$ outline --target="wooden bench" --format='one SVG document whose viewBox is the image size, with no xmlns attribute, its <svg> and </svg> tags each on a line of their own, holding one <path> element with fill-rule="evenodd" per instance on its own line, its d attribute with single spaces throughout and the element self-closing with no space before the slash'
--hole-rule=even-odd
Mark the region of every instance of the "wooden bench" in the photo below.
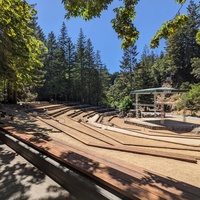
<svg viewBox="0 0 200 200">
<path fill-rule="evenodd" d="M 130 165 L 114 158 L 107 160 L 105 156 L 103 158 L 99 155 L 93 155 L 83 149 L 79 147 L 61 143 L 61 142 L 52 140 L 52 139 L 43 137 L 43 134 L 27 134 L 12 127 L 7 126 L 6 128 L 4 125 L 3 129 L 8 133 L 14 136 L 22 141 L 61 162 L 65 163 L 75 169 L 97 181 L 104 185 L 113 189 L 131 199 L 162 200 L 160 199 L 175 200 L 200 200 L 200 188 L 173 179 L 142 168 L 134 165 Z"/>
</svg>

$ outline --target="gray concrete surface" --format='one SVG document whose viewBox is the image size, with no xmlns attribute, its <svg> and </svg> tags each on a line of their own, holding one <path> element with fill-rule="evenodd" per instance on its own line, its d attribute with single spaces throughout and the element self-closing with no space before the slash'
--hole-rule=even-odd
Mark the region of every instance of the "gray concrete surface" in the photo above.
<svg viewBox="0 0 200 200">
<path fill-rule="evenodd" d="M 30 163 L 6 145 L 0 141 L 0 200 L 52 200 L 56 199 L 61 200 L 71 200 L 76 199 L 70 195 L 67 191 L 46 175 L 35 167 Z"/>
</svg>

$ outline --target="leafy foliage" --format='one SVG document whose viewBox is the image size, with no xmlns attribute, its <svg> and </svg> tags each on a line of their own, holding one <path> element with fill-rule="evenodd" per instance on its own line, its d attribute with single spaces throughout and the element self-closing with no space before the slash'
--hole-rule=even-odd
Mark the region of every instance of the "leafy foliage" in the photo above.
<svg viewBox="0 0 200 200">
<path fill-rule="evenodd" d="M 187 98 L 187 106 L 191 109 L 193 109 L 197 111 L 200 110 L 200 84 L 194 84 L 189 92 Z"/>
<path fill-rule="evenodd" d="M 186 2 L 186 0 L 175 0 L 176 2 L 181 4 L 182 2 L 182 4 Z"/>
<path fill-rule="evenodd" d="M 130 97 L 131 96 L 125 96 L 123 100 L 120 102 L 119 107 L 120 111 L 126 111 L 132 108 L 132 101 Z"/>
<path fill-rule="evenodd" d="M 135 41 L 139 38 L 139 33 L 132 22 L 134 19 L 136 15 L 135 10 L 135 6 L 138 2 L 138 0 L 124 0 L 124 7 L 115 8 L 113 11 L 116 13 L 116 17 L 115 18 L 111 20 L 112 26 L 115 31 L 118 35 L 118 38 L 122 39 L 122 49 L 125 49 L 133 45 Z"/>
<path fill-rule="evenodd" d="M 113 11 L 116 15 L 114 19 L 111 20 L 112 26 L 118 36 L 122 41 L 121 48 L 125 49 L 133 45 L 135 41 L 139 38 L 139 32 L 134 25 L 133 21 L 136 15 L 135 8 L 139 1 L 140 0 L 118 0 L 122 2 L 123 6 L 114 9 Z M 65 18 L 69 19 L 72 17 L 81 17 L 85 20 L 89 20 L 101 16 L 101 12 L 108 9 L 108 5 L 114 1 L 112 0 L 92 0 L 94 1 L 88 0 L 82 1 L 66 0 L 62 0 L 66 11 Z M 167 22 L 163 23 L 161 28 L 151 40 L 151 47 L 153 48 L 158 47 L 160 39 L 166 39 L 172 36 L 181 28 L 186 24 L 187 20 L 187 16 L 182 14 L 178 13 L 175 18 Z M 200 43 L 200 29 L 196 36 L 197 43 Z M 187 0 L 175 0 L 175 2 L 183 5 Z"/>
<path fill-rule="evenodd" d="M 184 27 L 186 24 L 188 18 L 187 16 L 182 14 L 183 15 L 178 15 L 175 19 L 171 20 L 168 22 L 163 23 L 161 29 L 157 31 L 156 35 L 151 39 L 151 45 L 150 43 L 151 48 L 155 48 L 159 46 L 159 41 L 162 39 L 166 39 L 176 34 L 179 29 Z"/>
<path fill-rule="evenodd" d="M 179 98 L 179 101 L 177 105 L 178 110 L 180 110 L 184 108 L 185 104 L 185 99 L 186 101 L 186 103 L 187 109 L 191 110 L 191 113 L 194 114 L 198 111 L 199 111 L 200 107 L 200 83 L 196 84 L 189 84 L 188 82 L 184 82 L 181 86 L 181 89 L 187 89 L 188 91 L 187 96 L 186 94 L 186 100 L 182 94 Z"/>
<path fill-rule="evenodd" d="M 199 45 L 195 42 L 196 36 L 197 31 L 198 33 L 198 29 L 200 26 L 200 22 L 199 20 L 200 16 L 199 9 L 199 5 L 197 5 L 191 0 L 189 5 L 187 9 L 188 20 L 185 27 L 181 28 L 175 35 L 168 40 L 166 49 L 167 49 L 168 54 L 170 61 L 171 67 L 169 65 L 169 69 L 171 68 L 171 73 L 170 75 L 172 79 L 173 83 L 174 86 L 178 87 L 184 82 L 196 83 L 198 81 L 196 76 L 194 76 L 194 70 L 197 68 L 192 67 L 192 62 L 193 58 L 197 58 L 200 57 L 200 45 Z"/>
<path fill-rule="evenodd" d="M 24 1 L 20 0 L 13 0 L 15 1 L 8 0 L 0 1 L 0 31 L 1 29 L 0 38 L 0 46 L 1 44 L 0 53 L 0 79 L 4 80 L 4 82 L 7 86 L 7 96 L 9 101 L 11 100 L 16 101 L 16 91 L 20 91 L 23 86 L 27 84 L 32 84 L 33 82 L 32 72 L 35 70 L 35 66 L 42 67 L 41 56 L 45 47 L 43 43 L 35 37 L 34 30 L 30 26 L 36 12 L 31 6 Z"/>
<path fill-rule="evenodd" d="M 200 45 L 200 30 L 199 30 L 196 36 L 196 40 L 199 45 Z"/>
<path fill-rule="evenodd" d="M 86 0 L 77 1 L 71 0 L 62 0 L 62 4 L 63 3 L 67 13 L 66 13 L 65 17 L 68 19 L 71 17 L 81 17 L 86 20 L 89 20 L 95 17 L 100 17 L 102 11 L 107 9 L 109 4 L 114 0 L 100 0 L 96 1 Z"/>
<path fill-rule="evenodd" d="M 191 72 L 194 76 L 195 77 L 199 80 L 200 80 L 200 58 L 194 58 L 191 60 L 192 64 L 192 72 Z"/>
</svg>

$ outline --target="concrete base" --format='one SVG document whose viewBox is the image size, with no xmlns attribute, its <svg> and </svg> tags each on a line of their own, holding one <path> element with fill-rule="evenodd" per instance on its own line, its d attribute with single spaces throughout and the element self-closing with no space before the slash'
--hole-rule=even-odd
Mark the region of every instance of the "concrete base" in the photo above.
<svg viewBox="0 0 200 200">
<path fill-rule="evenodd" d="M 125 123 L 137 125 L 138 126 L 147 128 L 155 130 L 165 130 L 178 131 L 191 132 L 196 126 L 197 128 L 197 124 L 193 124 L 193 123 L 177 121 L 170 118 L 164 118 L 166 119 L 158 118 L 142 118 L 140 119 L 130 118 L 125 120 Z"/>
</svg>

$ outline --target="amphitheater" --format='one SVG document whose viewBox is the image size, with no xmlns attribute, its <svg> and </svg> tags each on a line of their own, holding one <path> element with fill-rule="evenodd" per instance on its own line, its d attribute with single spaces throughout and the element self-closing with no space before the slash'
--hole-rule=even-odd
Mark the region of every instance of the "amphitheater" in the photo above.
<svg viewBox="0 0 200 200">
<path fill-rule="evenodd" d="M 200 136 L 199 132 L 200 122 L 199 118 L 186 118 L 186 122 L 182 122 L 181 118 L 169 116 L 164 119 L 164 124 L 159 122 L 162 120 L 158 118 L 145 118 L 141 119 L 129 118 L 119 118 L 116 110 L 112 108 L 96 107 L 88 105 L 81 105 L 77 103 L 61 103 L 36 102 L 32 103 L 22 103 L 15 105 L 3 106 L 1 113 L 7 113 L 1 116 L 0 126 L 1 130 L 0 139 L 16 150 L 20 151 L 8 137 L 12 137 L 20 141 L 57 161 L 62 165 L 67 166 L 86 177 L 91 181 L 114 194 L 120 199 L 200 199 Z M 97 196 L 89 199 L 98 199 Z M 107 199 L 113 199 L 108 196 Z M 66 189 L 71 189 L 66 186 Z"/>
</svg>

